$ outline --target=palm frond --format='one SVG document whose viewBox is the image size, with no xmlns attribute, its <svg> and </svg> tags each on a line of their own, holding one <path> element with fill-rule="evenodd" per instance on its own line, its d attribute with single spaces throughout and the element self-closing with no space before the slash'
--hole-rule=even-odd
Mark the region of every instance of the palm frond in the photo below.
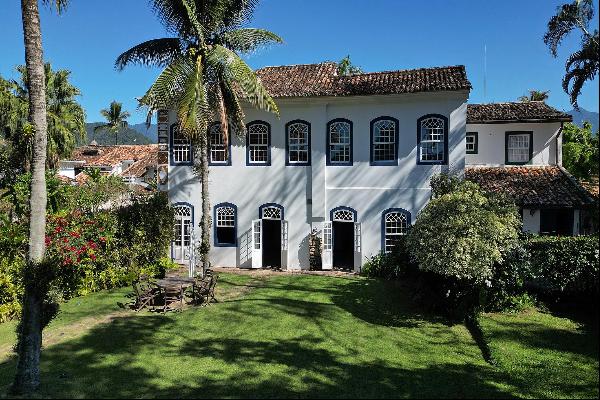
<svg viewBox="0 0 600 400">
<path fill-rule="evenodd" d="M 572 54 L 568 59 L 565 66 L 566 72 L 562 84 L 564 91 L 569 94 L 571 103 L 575 109 L 579 109 L 577 100 L 585 82 L 593 80 L 598 73 L 600 66 L 598 39 L 598 32 L 594 32 L 596 40 L 589 39 L 584 45 L 582 49 Z"/>
<path fill-rule="evenodd" d="M 283 43 L 283 39 L 274 33 L 264 29 L 248 28 L 241 28 L 225 32 L 216 39 L 216 44 L 220 44 L 227 48 L 236 52 L 246 53 L 271 44 L 278 43 Z"/>
<path fill-rule="evenodd" d="M 564 38 L 575 28 L 579 28 L 586 32 L 586 28 L 593 17 L 594 13 L 592 0 L 575 0 L 571 3 L 565 4 L 558 8 L 557 14 L 552 17 L 548 23 L 547 30 L 544 36 L 544 42 L 549 48 L 553 56 L 557 57 L 557 49 Z"/>
<path fill-rule="evenodd" d="M 208 65 L 218 71 L 223 80 L 229 84 L 234 89 L 238 95 L 259 109 L 279 114 L 278 108 L 274 101 L 256 74 L 235 52 L 220 45 L 217 45 L 212 47 L 208 53 L 206 61 Z"/>
<path fill-rule="evenodd" d="M 147 41 L 133 47 L 120 55 L 115 62 L 115 68 L 120 71 L 130 64 L 136 64 L 145 66 L 164 67 L 171 63 L 185 51 L 185 44 L 180 38 L 161 38 Z"/>
<path fill-rule="evenodd" d="M 177 112 L 181 131 L 193 139 L 204 134 L 208 126 L 209 120 L 211 116 L 207 101 L 206 87 L 204 83 L 202 58 L 197 56 L 193 63 L 186 63 L 186 66 L 193 67 L 185 77 L 185 81 L 181 93 L 177 98 L 177 102 L 175 108 Z"/>
<path fill-rule="evenodd" d="M 152 5 L 152 9 L 168 32 L 185 39 L 194 39 L 194 30 L 188 18 L 187 10 L 182 1 L 164 0 L 149 0 Z"/>
</svg>

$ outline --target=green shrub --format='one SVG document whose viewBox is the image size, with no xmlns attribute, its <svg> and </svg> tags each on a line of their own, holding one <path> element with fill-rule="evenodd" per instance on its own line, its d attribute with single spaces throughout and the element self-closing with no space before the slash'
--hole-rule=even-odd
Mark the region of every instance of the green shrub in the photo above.
<svg viewBox="0 0 600 400">
<path fill-rule="evenodd" d="M 388 280 L 395 280 L 415 275 L 417 268 L 416 264 L 412 262 L 406 245 L 406 237 L 400 237 L 396 243 L 392 252 L 386 254 L 382 252 L 369 258 L 362 268 L 361 274 L 370 277 L 376 277 Z"/>
<path fill-rule="evenodd" d="M 586 236 L 566 237 L 538 236 L 529 238 L 526 243 L 531 253 L 533 279 L 532 284 L 533 288 L 541 293 L 558 299 L 564 296 L 574 296 L 578 297 L 591 296 L 597 297 L 599 293 L 599 235 Z"/>
</svg>

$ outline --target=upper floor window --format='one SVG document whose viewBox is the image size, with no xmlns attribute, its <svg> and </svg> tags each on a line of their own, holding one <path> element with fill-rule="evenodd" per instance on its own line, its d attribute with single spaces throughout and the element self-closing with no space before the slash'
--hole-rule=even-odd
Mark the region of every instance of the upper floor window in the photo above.
<svg viewBox="0 0 600 400">
<path fill-rule="evenodd" d="M 286 124 L 286 165 L 310 165 L 311 159 L 310 150 L 311 152 L 311 130 L 309 122 L 299 120 L 295 120 Z"/>
<path fill-rule="evenodd" d="M 170 137 L 171 141 L 171 165 L 191 165 L 193 161 L 192 158 L 192 147 L 190 139 L 179 130 L 177 124 L 173 124 L 171 127 Z"/>
<path fill-rule="evenodd" d="M 237 245 L 237 207 L 230 203 L 222 203 L 215 206 L 214 217 L 215 222 L 214 243 L 216 247 L 233 247 Z"/>
<path fill-rule="evenodd" d="M 529 162 L 533 155 L 533 147 L 532 149 L 533 136 L 533 132 L 506 132 L 506 141 L 505 164 L 525 164 Z"/>
<path fill-rule="evenodd" d="M 478 132 L 467 132 L 466 135 L 466 154 L 477 154 L 478 152 Z"/>
<path fill-rule="evenodd" d="M 222 133 L 220 123 L 213 123 L 209 128 L 209 165 L 231 165 L 230 142 L 228 147 L 225 144 L 224 137 Z"/>
<path fill-rule="evenodd" d="M 398 143 L 398 120 L 390 117 L 379 117 L 371 122 L 371 165 L 397 165 Z"/>
<path fill-rule="evenodd" d="M 345 119 L 334 119 L 327 124 L 327 165 L 352 165 L 353 161 L 353 137 L 352 139 L 353 131 L 352 122 Z"/>
<path fill-rule="evenodd" d="M 447 118 L 441 115 L 430 114 L 422 117 L 417 121 L 418 131 L 417 137 L 418 147 L 418 164 L 447 164 L 448 141 L 447 128 Z"/>
<path fill-rule="evenodd" d="M 267 122 L 259 121 L 253 121 L 247 125 L 246 145 L 247 157 L 247 165 L 270 165 L 271 159 L 271 131 L 270 126 Z"/>
<path fill-rule="evenodd" d="M 411 214 L 406 210 L 399 208 L 393 208 L 384 211 L 382 215 L 382 248 L 386 254 L 392 251 L 400 239 L 400 237 L 406 235 L 411 222 Z"/>
</svg>

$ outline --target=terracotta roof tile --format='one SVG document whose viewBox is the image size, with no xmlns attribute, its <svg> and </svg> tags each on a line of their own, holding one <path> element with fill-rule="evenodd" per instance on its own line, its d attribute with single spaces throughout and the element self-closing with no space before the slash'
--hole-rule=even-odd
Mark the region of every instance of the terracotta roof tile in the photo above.
<svg viewBox="0 0 600 400">
<path fill-rule="evenodd" d="M 158 152 L 158 145 L 154 144 L 148 145 L 125 145 L 103 146 L 83 146 L 75 149 L 71 157 L 70 161 L 85 161 L 85 166 L 115 166 L 126 160 L 138 160 L 143 158 L 149 154 Z"/>
<path fill-rule="evenodd" d="M 501 103 L 479 104 L 469 104 L 467 107 L 467 123 L 515 122 L 534 122 L 538 121 L 551 122 L 568 122 L 572 121 L 572 116 L 557 110 L 541 101 L 534 101 L 530 102 L 517 102 Z"/>
<path fill-rule="evenodd" d="M 590 194 L 580 185 L 563 169 L 557 166 L 543 166 L 539 167 L 529 166 L 520 166 L 518 167 L 466 167 L 465 172 L 465 178 L 478 184 L 485 190 L 493 192 L 505 193 L 511 196 L 519 206 L 528 207 L 582 207 L 592 205 L 594 201 Z"/>
<path fill-rule="evenodd" d="M 289 97 L 347 96 L 397 94 L 421 92 L 471 90 L 471 85 L 467 78 L 464 66 L 439 67 L 408 70 L 389 71 L 342 76 L 337 76 L 337 64 L 332 62 L 326 62 L 319 64 L 311 64 L 271 67 L 267 67 L 257 70 L 257 74 L 271 95 L 276 98 Z"/>
</svg>

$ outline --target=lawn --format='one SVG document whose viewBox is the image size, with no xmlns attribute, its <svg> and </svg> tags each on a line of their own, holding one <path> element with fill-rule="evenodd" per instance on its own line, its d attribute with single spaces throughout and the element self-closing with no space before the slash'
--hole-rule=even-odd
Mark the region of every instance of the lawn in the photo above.
<svg viewBox="0 0 600 400">
<path fill-rule="evenodd" d="M 48 329 L 48 336 L 54 340 L 47 344 L 42 356 L 43 385 L 40 395 L 50 397 L 422 397 L 598 397 L 598 335 L 569 320 L 534 311 L 517 315 L 484 315 L 483 326 L 493 340 L 494 355 L 499 361 L 498 367 L 487 364 L 466 328 L 461 325 L 448 326 L 443 320 L 423 312 L 412 304 L 406 290 L 400 284 L 352 277 L 329 277 L 309 275 L 284 275 L 258 276 L 222 274 L 218 294 L 221 302 L 208 307 L 199 307 L 165 315 L 144 312 L 137 314 L 119 309 L 115 303 L 125 301 L 123 290 L 76 299 L 63 307 L 63 312 Z M 14 370 L 14 360 L 5 358 L 0 367 L 0 391 L 9 384 Z M 7 346 L 14 338 L 8 331 L 9 325 L 0 326 L 0 346 Z M 69 332 L 63 341 L 61 332 Z"/>
</svg>

